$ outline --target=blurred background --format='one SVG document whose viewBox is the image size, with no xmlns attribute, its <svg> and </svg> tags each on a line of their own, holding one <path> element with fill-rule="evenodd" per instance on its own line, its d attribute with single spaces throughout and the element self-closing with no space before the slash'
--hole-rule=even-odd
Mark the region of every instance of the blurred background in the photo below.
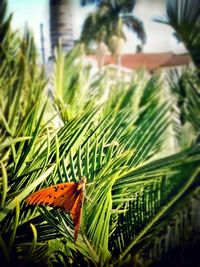
<svg viewBox="0 0 200 267">
<path fill-rule="evenodd" d="M 143 21 L 147 37 L 147 41 L 143 48 L 143 52 L 162 52 L 171 51 L 175 53 L 183 53 L 186 51 L 182 43 L 179 43 L 173 34 L 173 29 L 169 26 L 153 21 L 153 19 L 165 16 L 165 0 L 137 0 L 134 10 L 134 15 Z M 51 54 L 50 43 L 50 35 L 49 31 L 50 19 L 50 7 L 49 9 L 50 0 L 10 0 L 8 3 L 8 13 L 13 13 L 12 28 L 23 32 L 24 26 L 28 26 L 32 31 L 34 35 L 36 44 L 41 52 L 41 26 L 43 31 L 45 54 L 46 61 Z M 94 4 L 83 6 L 80 5 L 80 1 L 73 1 L 72 10 L 73 14 L 70 19 L 66 17 L 66 19 L 70 20 L 73 33 L 73 40 L 75 41 L 79 39 L 82 28 L 82 24 L 89 13 L 95 10 L 96 5 Z M 125 26 L 124 30 L 127 41 L 124 45 L 123 49 L 123 53 L 134 53 L 139 42 L 136 36 L 136 34 L 129 30 Z"/>
</svg>

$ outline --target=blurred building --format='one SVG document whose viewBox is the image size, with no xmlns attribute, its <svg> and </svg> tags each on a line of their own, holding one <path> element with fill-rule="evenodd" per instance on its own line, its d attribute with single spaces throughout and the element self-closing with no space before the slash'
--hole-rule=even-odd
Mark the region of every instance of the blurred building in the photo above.
<svg viewBox="0 0 200 267">
<path fill-rule="evenodd" d="M 101 67 L 115 66 L 123 69 L 132 70 L 136 70 L 141 68 L 145 69 L 151 73 L 156 70 L 159 69 L 167 68 L 182 67 L 188 65 L 192 63 L 191 58 L 188 54 L 175 54 L 172 52 L 164 52 L 160 53 L 144 53 L 126 54 L 122 54 L 120 57 L 120 64 L 119 66 L 119 62 L 114 56 L 110 55 L 102 55 L 103 59 L 99 59 L 99 55 L 90 55 L 85 58 L 92 60 L 96 62 L 96 66 Z"/>
</svg>

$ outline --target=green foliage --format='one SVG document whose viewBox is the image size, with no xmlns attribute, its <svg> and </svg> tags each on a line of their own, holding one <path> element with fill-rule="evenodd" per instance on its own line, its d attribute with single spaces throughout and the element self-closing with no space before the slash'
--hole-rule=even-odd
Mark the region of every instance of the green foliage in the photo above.
<svg viewBox="0 0 200 267">
<path fill-rule="evenodd" d="M 181 72 L 177 70 L 170 71 L 168 76 L 168 80 L 170 87 L 171 92 L 175 99 L 176 103 L 176 107 L 179 111 L 179 125 L 177 135 L 179 142 L 183 147 L 190 147 L 193 143 L 197 141 L 200 135 L 200 122 L 199 124 L 200 116 L 200 112 L 199 108 L 200 104 L 199 96 L 200 92 L 199 90 L 200 86 L 200 81 L 198 77 L 197 72 L 188 68 Z"/>
<path fill-rule="evenodd" d="M 64 55 L 58 48 L 53 72 L 48 81 L 37 63 L 37 55 L 32 37 L 28 33 L 21 39 L 15 34 L 7 35 L 5 41 L 7 45 L 6 56 L 0 67 L 0 125 L 0 162 L 1 166 L 0 189 L 0 218 L 1 230 L 0 243 L 2 266 L 38 264 L 52 266 L 106 266 L 110 265 L 117 266 L 130 262 L 147 241 L 153 241 L 156 233 L 162 229 L 173 215 L 177 205 L 190 195 L 199 184 L 199 173 L 200 149 L 197 143 L 176 154 L 168 153 L 166 149 L 169 145 L 169 129 L 171 125 L 171 101 L 165 100 L 162 91 L 164 84 L 163 80 L 158 74 L 149 78 L 139 71 L 129 83 L 120 80 L 110 82 L 110 75 L 102 74 L 91 75 L 89 68 L 84 66 L 82 60 L 83 51 L 79 45 L 71 53 Z M 29 207 L 24 200 L 32 192 L 40 188 L 61 182 L 78 181 L 78 176 L 86 176 L 87 180 L 81 227 L 77 242 L 73 241 L 73 225 L 69 215 L 49 207 Z M 53 98 L 47 96 L 48 87 L 53 88 Z M 194 98 L 189 98 L 196 110 Z M 189 85 L 197 87 L 190 79 Z M 190 112 L 191 122 L 195 113 Z"/>
<path fill-rule="evenodd" d="M 0 69 L 1 76 L 0 81 L 0 130 L 0 137 L 1 143 L 0 150 L 1 172 L 1 212 L 0 216 L 1 226 L 1 250 L 2 248 L 1 258 L 3 266 L 12 264 L 16 260 L 20 259 L 20 255 L 28 256 L 27 260 L 37 257 L 35 252 L 40 253 L 40 247 L 44 254 L 46 245 L 37 243 L 36 240 L 37 233 L 35 227 L 31 226 L 33 233 L 30 237 L 34 235 L 33 242 L 16 244 L 16 234 L 19 226 L 24 220 L 27 221 L 28 216 L 27 212 L 24 208 L 24 200 L 36 186 L 43 182 L 46 178 L 53 170 L 55 166 L 43 166 L 42 162 L 33 165 L 34 155 L 39 146 L 43 143 L 45 134 L 44 130 L 44 126 L 47 122 L 44 116 L 45 109 L 48 104 L 47 96 L 44 92 L 46 81 L 43 70 L 39 69 L 36 62 L 36 51 L 33 39 L 27 31 L 21 41 L 16 34 L 10 33 L 8 28 L 2 44 L 3 60 Z"/>
<path fill-rule="evenodd" d="M 90 67 L 84 67 L 81 57 L 83 57 L 83 46 L 77 46 L 70 54 L 66 55 L 61 51 L 61 47 L 60 45 L 56 52 L 56 56 L 55 56 L 57 64 L 55 64 L 54 69 L 52 80 L 52 85 L 54 89 L 54 100 L 57 107 L 60 113 L 61 117 L 64 122 L 74 118 L 77 114 L 82 112 L 87 109 L 88 104 L 88 98 L 91 102 L 91 100 L 87 95 L 91 93 L 89 90 Z"/>
</svg>

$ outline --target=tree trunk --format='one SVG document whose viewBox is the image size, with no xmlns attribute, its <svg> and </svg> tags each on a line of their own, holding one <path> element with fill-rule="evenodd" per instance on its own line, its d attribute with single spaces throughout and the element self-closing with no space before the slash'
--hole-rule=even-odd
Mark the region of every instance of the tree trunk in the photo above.
<svg viewBox="0 0 200 267">
<path fill-rule="evenodd" d="M 63 51 L 67 52 L 72 48 L 74 43 L 73 32 L 73 25 L 72 18 L 73 20 L 72 5 L 72 1 L 68 0 L 50 0 L 50 31 L 51 49 L 52 55 L 54 50 L 54 49 L 58 44 L 59 40 L 61 40 Z"/>
</svg>

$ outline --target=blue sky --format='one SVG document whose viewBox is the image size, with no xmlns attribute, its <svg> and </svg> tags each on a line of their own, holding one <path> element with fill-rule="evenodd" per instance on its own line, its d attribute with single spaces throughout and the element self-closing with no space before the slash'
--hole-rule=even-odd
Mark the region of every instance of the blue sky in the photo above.
<svg viewBox="0 0 200 267">
<path fill-rule="evenodd" d="M 176 40 L 172 34 L 173 32 L 171 28 L 165 25 L 160 24 L 152 21 L 153 17 L 165 15 L 165 0 L 138 0 L 134 12 L 135 15 L 141 19 L 144 23 L 147 34 L 147 43 L 144 48 L 144 52 L 153 52 L 172 51 L 176 53 L 180 53 L 185 51 L 185 50 L 182 44 L 178 44 Z M 45 47 L 47 56 L 49 56 L 50 51 L 49 30 L 49 10 L 48 6 L 49 0 L 8 0 L 8 13 L 13 12 L 13 20 L 12 25 L 14 29 L 19 29 L 21 32 L 23 29 L 25 24 L 27 24 L 34 34 L 36 43 L 39 49 L 41 48 L 40 39 L 40 24 L 43 23 L 44 27 Z M 72 1 L 75 5 L 75 10 L 76 10 L 73 23 L 74 25 L 74 34 L 75 38 L 79 38 L 82 23 L 87 14 L 94 9 L 94 6 L 87 6 L 89 7 L 80 8 L 78 4 L 78 0 Z M 126 30 L 128 42 L 124 45 L 124 53 L 129 52 L 134 52 L 136 46 L 139 42 L 134 34 L 133 34 Z"/>
<path fill-rule="evenodd" d="M 44 30 L 45 46 L 47 56 L 51 55 L 50 54 L 50 48 L 49 27 L 49 0 L 8 0 L 8 13 L 13 13 L 12 28 L 23 32 L 24 26 L 26 25 L 31 29 L 34 34 L 36 44 L 39 49 L 41 48 L 40 33 L 40 25 L 42 22 Z M 81 26 L 84 19 L 90 11 L 94 10 L 94 5 L 92 5 L 82 8 L 79 5 L 77 0 L 73 1 L 75 9 L 76 10 L 73 23 L 74 27 L 74 35 L 75 39 L 79 38 L 81 30 Z"/>
</svg>

